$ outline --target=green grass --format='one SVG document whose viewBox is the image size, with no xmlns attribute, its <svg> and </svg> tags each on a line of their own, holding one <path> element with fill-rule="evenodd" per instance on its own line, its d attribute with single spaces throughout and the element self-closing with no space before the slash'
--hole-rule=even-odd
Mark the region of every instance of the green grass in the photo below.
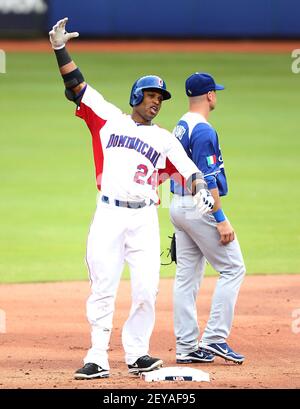
<svg viewBox="0 0 300 409">
<path fill-rule="evenodd" d="M 218 105 L 210 120 L 219 133 L 229 184 L 229 195 L 223 199 L 223 206 L 238 234 L 249 274 L 264 273 L 300 273 L 299 160 L 300 147 L 298 116 L 300 103 L 299 82 L 300 76 L 290 72 L 291 59 L 289 54 L 266 55 L 258 54 L 140 54 L 95 54 L 73 54 L 89 83 L 102 92 L 105 97 L 129 113 L 128 97 L 131 85 L 136 78 L 144 74 L 155 73 L 163 77 L 172 93 L 174 99 L 165 103 L 156 122 L 170 130 L 186 109 L 187 103 L 184 93 L 184 81 L 186 76 L 197 70 L 211 72 L 219 83 L 226 85 L 226 91 L 218 93 Z M 1 97 L 0 158 L 1 189 L 0 194 L 0 282 L 17 282 L 86 279 L 87 274 L 84 262 L 86 238 L 96 202 L 94 171 L 89 132 L 84 123 L 73 116 L 74 107 L 64 99 L 62 82 L 58 74 L 55 60 L 52 54 L 34 54 L 8 53 L 7 58 L 7 74 L 0 76 Z M 161 226 L 161 248 L 166 252 L 173 229 L 166 208 L 159 211 Z M 160 269 L 162 276 L 174 276 L 174 265 Z"/>
</svg>

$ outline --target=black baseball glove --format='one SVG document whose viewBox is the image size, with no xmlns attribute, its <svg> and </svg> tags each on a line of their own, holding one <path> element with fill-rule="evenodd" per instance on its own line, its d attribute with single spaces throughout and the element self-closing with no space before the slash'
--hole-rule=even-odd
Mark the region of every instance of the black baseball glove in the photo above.
<svg viewBox="0 0 300 409">
<path fill-rule="evenodd" d="M 168 236 L 171 240 L 170 247 L 168 250 L 167 258 L 168 257 L 170 256 L 171 260 L 169 263 L 161 263 L 161 265 L 169 265 L 173 262 L 177 263 L 176 250 L 176 237 L 174 232 L 172 236 Z M 162 251 L 161 256 L 163 253 Z"/>
</svg>

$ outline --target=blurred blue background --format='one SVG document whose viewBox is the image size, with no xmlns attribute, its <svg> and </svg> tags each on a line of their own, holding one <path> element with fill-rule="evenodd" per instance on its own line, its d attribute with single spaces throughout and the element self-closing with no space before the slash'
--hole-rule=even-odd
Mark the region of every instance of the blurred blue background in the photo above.
<svg viewBox="0 0 300 409">
<path fill-rule="evenodd" d="M 200 38 L 292 38 L 300 37 L 300 0 L 163 0 L 153 0 L 149 2 L 138 0 L 63 0 L 0 0 L 0 36 L 32 36 L 45 35 L 57 20 L 66 16 L 70 18 L 69 29 L 76 28 L 83 37 L 108 37 L 113 38 L 128 37 L 161 37 L 176 38 L 181 37 Z"/>
</svg>

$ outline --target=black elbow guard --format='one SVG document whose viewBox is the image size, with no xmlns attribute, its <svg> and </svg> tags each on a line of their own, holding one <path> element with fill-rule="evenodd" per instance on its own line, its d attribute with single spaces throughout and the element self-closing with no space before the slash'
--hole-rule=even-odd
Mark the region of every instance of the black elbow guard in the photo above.
<svg viewBox="0 0 300 409">
<path fill-rule="evenodd" d="M 76 68 L 76 69 L 69 73 L 62 75 L 66 89 L 72 89 L 84 82 L 84 78 L 82 74 L 79 69 L 80 68 Z"/>
</svg>

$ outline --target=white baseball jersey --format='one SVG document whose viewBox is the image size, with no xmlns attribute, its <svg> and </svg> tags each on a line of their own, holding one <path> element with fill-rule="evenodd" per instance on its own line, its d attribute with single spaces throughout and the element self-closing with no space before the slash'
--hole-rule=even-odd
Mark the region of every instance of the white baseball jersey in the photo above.
<svg viewBox="0 0 300 409">
<path fill-rule="evenodd" d="M 157 194 L 158 176 L 158 169 L 166 168 L 166 158 L 168 158 L 182 176 L 187 179 L 194 173 L 199 172 L 198 168 L 187 156 L 179 141 L 170 132 L 155 125 L 148 126 L 136 123 L 129 115 L 123 113 L 115 106 L 104 99 L 102 95 L 88 85 L 86 89 L 80 104 L 76 111 L 76 115 L 84 119 L 91 132 L 96 173 L 97 185 L 104 195 L 119 200 L 134 201 L 151 200 L 158 204 L 159 199 Z"/>
</svg>

